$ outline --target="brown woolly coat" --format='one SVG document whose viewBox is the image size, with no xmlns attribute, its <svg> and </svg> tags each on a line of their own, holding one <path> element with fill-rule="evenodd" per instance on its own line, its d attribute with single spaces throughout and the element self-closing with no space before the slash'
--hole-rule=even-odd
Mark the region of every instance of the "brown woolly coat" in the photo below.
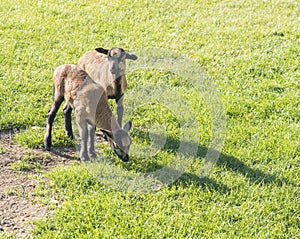
<svg viewBox="0 0 300 239">
<path fill-rule="evenodd" d="M 78 66 L 67 64 L 57 67 L 53 75 L 53 84 L 55 88 L 55 93 L 54 97 L 58 97 L 63 95 L 66 101 L 71 107 L 75 109 L 77 123 L 83 123 L 79 121 L 85 120 L 89 120 L 93 124 L 100 128 L 112 131 L 120 127 L 117 122 L 109 106 L 105 89 L 100 85 L 93 81 L 86 72 L 81 69 Z"/>
<path fill-rule="evenodd" d="M 125 75 L 120 76 L 119 81 L 120 85 L 116 85 L 118 84 L 115 80 L 110 72 L 108 64 L 109 64 L 107 56 L 100 53 L 95 50 L 93 50 L 85 53 L 80 59 L 78 63 L 78 66 L 83 69 L 88 73 L 91 78 L 101 85 L 106 89 L 108 98 L 116 99 L 120 98 L 123 93 L 127 90 L 127 81 Z"/>
</svg>

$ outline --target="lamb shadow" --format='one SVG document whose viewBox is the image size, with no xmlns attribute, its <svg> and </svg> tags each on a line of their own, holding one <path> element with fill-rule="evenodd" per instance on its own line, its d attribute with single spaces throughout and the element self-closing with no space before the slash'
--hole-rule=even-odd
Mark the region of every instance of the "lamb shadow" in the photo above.
<svg viewBox="0 0 300 239">
<path fill-rule="evenodd" d="M 80 161 L 79 157 L 77 157 L 71 154 L 77 151 L 76 150 L 75 147 L 69 147 L 67 152 L 65 149 L 66 148 L 58 147 L 53 147 L 49 150 L 47 150 L 43 149 L 47 152 L 51 152 L 50 153 L 62 158 L 69 160 L 78 161 Z"/>
<path fill-rule="evenodd" d="M 229 155 L 221 154 L 219 159 L 216 164 L 217 166 L 221 166 L 225 168 L 228 170 L 236 172 L 240 174 L 249 179 L 251 183 L 261 185 L 273 183 L 278 184 L 276 185 L 281 186 L 284 184 L 294 184 L 285 179 L 280 179 L 276 177 L 276 176 L 272 174 L 266 173 L 259 169 L 254 169 L 246 165 L 245 163 L 238 159 L 234 157 Z"/>
<path fill-rule="evenodd" d="M 146 173 L 146 176 L 150 176 L 149 175 L 159 181 L 165 185 L 169 185 L 169 187 L 173 186 L 188 187 L 192 185 L 203 189 L 204 190 L 212 191 L 216 191 L 220 192 L 224 194 L 230 192 L 230 188 L 225 185 L 225 184 L 217 182 L 214 180 L 207 177 L 200 177 L 195 174 L 191 173 L 186 173 L 168 166 L 161 167 L 161 165 L 157 165 L 158 169 L 155 171 L 150 173 Z"/>
<path fill-rule="evenodd" d="M 216 181 L 208 177 L 200 177 L 194 174 L 190 173 L 184 173 L 179 177 L 180 178 L 170 185 L 174 186 L 178 186 L 186 188 L 191 186 L 192 185 L 196 187 L 200 188 L 205 191 L 217 191 L 220 193 L 224 194 L 228 194 L 231 190 L 228 186 L 222 183 Z"/>
<path fill-rule="evenodd" d="M 231 155 L 220 153 L 220 156 L 216 163 L 216 166 L 225 168 L 226 170 L 235 172 L 240 174 L 249 179 L 252 184 L 257 184 L 262 185 L 267 184 L 274 183 L 280 186 L 284 184 L 293 184 L 289 180 L 285 179 L 280 179 L 274 175 L 264 172 L 259 169 L 254 169 L 250 167 L 243 162 L 239 159 Z M 199 158 L 204 159 L 208 151 L 208 148 L 195 142 L 181 142 L 183 141 L 171 137 L 167 137 L 166 143 L 162 149 L 166 151 L 177 152 L 179 147 L 181 143 L 185 144 L 187 148 L 191 147 L 192 148 L 198 147 L 197 154 L 195 155 L 189 155 L 187 152 L 186 156 L 190 156 Z M 211 188 L 218 188 L 226 191 L 228 188 L 224 185 L 219 185 L 215 182 L 207 177 L 201 178 L 195 175 L 189 174 L 184 174 L 177 180 L 187 183 L 191 178 L 191 181 L 196 181 L 200 185 L 210 185 Z M 143 131 L 138 133 L 143 134 Z M 158 137 L 160 135 L 155 135 Z"/>
<path fill-rule="evenodd" d="M 222 183 L 216 181 L 208 177 L 201 177 L 201 178 L 194 174 L 188 173 L 183 173 L 179 179 L 173 184 L 175 185 L 179 185 L 184 187 L 188 187 L 190 185 L 194 185 L 204 190 L 213 191 L 217 191 L 222 193 L 225 194 L 230 192 L 230 188 L 226 185 Z"/>
<path fill-rule="evenodd" d="M 249 179 L 252 184 L 258 184 L 262 185 L 265 184 L 274 183 L 280 186 L 284 183 L 291 184 L 288 180 L 284 179 L 280 179 L 274 175 L 262 171 L 262 170 L 258 169 L 254 169 L 250 167 L 243 162 L 239 159 L 231 155 L 226 155 L 228 154 L 221 153 L 219 158 L 216 163 L 216 166 L 225 168 L 226 170 L 238 173 Z M 201 158 L 204 158 L 208 149 L 207 148 L 203 146 L 199 146 L 197 156 Z"/>
</svg>

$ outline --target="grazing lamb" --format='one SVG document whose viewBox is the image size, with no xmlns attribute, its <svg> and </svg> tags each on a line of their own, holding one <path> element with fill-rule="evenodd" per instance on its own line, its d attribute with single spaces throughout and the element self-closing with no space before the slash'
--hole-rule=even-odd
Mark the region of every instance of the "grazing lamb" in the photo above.
<svg viewBox="0 0 300 239">
<path fill-rule="evenodd" d="M 60 106 L 64 99 L 66 100 L 66 104 L 64 108 L 65 124 L 66 135 L 73 136 L 72 127 L 67 124 L 71 122 L 69 113 L 72 112 L 68 109 L 75 109 L 76 122 L 79 128 L 79 132 L 81 140 L 80 159 L 83 160 L 89 160 L 90 157 L 95 158 L 96 156 L 94 146 L 95 126 L 99 127 L 102 132 L 116 154 L 124 161 L 130 160 L 128 154 L 131 143 L 131 139 L 128 133 L 131 127 L 131 121 L 128 121 L 123 128 L 120 127 L 109 106 L 105 89 L 99 84 L 93 81 L 85 71 L 75 65 L 65 64 L 56 68 L 53 74 L 53 94 L 52 105 L 48 113 L 46 131 L 44 139 L 44 144 L 46 149 L 50 149 L 52 143 L 51 132 L 55 116 Z"/>
<path fill-rule="evenodd" d="M 108 98 L 116 100 L 117 106 L 117 110 L 118 122 L 121 127 L 122 125 L 122 119 L 124 111 L 123 101 L 124 99 L 124 91 L 127 90 L 126 72 L 126 59 L 134 60 L 138 59 L 136 55 L 125 52 L 122 48 L 114 47 L 112 49 L 96 48 L 95 50 L 86 52 L 79 60 L 78 65 L 90 75 L 92 79 L 102 85 L 106 89 Z"/>
</svg>

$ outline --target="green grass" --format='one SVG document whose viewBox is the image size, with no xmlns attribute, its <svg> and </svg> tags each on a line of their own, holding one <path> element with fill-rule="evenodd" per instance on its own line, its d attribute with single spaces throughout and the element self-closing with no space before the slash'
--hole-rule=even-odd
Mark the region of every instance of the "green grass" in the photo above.
<svg viewBox="0 0 300 239">
<path fill-rule="evenodd" d="M 128 73 L 129 90 L 133 91 L 139 87 L 152 89 L 156 86 L 165 87 L 185 99 L 190 110 L 186 117 L 193 117 L 198 124 L 194 134 L 197 141 L 191 140 L 190 145 L 199 147 L 196 155 L 188 155 L 193 161 L 179 180 L 173 184 L 160 190 L 145 194 L 115 190 L 93 176 L 83 165 L 60 168 L 46 175 L 53 182 L 45 187 L 38 187 L 37 193 L 55 212 L 44 220 L 37 222 L 37 227 L 31 234 L 37 238 L 268 238 L 297 238 L 300 234 L 299 185 L 300 181 L 299 112 L 300 73 L 299 64 L 300 41 L 299 4 L 295 1 L 173 1 L 77 1 L 9 1 L 3 0 L 0 7 L 0 62 L 0 130 L 20 129 L 15 141 L 22 146 L 31 148 L 42 147 L 46 115 L 51 103 L 52 86 L 51 75 L 56 66 L 65 63 L 76 63 L 83 53 L 96 47 L 120 46 L 127 50 L 141 51 L 145 48 L 168 49 L 194 60 L 207 72 L 218 90 L 226 111 L 226 141 L 219 160 L 208 177 L 198 178 L 199 172 L 212 137 L 212 119 L 208 105 L 203 96 L 183 77 L 166 70 L 145 69 Z M 121 163 L 107 146 L 103 146 L 104 153 L 114 167 L 129 173 L 148 173 L 169 163 L 176 154 L 184 133 L 176 110 L 162 104 L 150 104 L 146 102 L 125 118 L 133 120 L 133 139 L 137 153 L 133 155 L 130 163 Z M 54 126 L 53 139 L 54 147 L 73 145 L 64 135 L 62 113 L 60 109 Z M 54 197 L 63 203 L 61 207 L 52 206 L 49 200 Z M 139 158 L 138 151 L 150 153 L 149 157 Z M 166 138 L 160 138 L 148 132 L 149 127 L 154 132 Z M 144 96 L 136 95 L 139 100 Z M 158 142 L 165 142 L 162 147 Z"/>
<path fill-rule="evenodd" d="M 0 237 L 3 239 L 11 239 L 14 237 L 10 235 L 9 234 L 4 232 L 0 232 Z"/>
<path fill-rule="evenodd" d="M 45 164 L 51 160 L 50 155 L 47 153 L 40 154 L 32 153 L 28 152 L 30 153 L 25 153 L 20 160 L 13 162 L 10 166 L 11 169 L 16 172 L 29 171 L 37 171 L 41 169 Z"/>
</svg>

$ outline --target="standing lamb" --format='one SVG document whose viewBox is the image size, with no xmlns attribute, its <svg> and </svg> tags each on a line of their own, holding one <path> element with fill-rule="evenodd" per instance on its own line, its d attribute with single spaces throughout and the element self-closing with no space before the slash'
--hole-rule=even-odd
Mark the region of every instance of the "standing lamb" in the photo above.
<svg viewBox="0 0 300 239">
<path fill-rule="evenodd" d="M 134 60 L 138 59 L 136 55 L 125 52 L 122 48 L 114 47 L 109 50 L 102 48 L 96 48 L 95 50 L 86 52 L 79 60 L 78 65 L 90 75 L 92 79 L 102 85 L 106 89 L 108 98 L 116 100 L 117 106 L 117 110 L 118 122 L 121 127 L 122 125 L 122 120 L 124 112 L 123 99 L 124 101 L 124 93 L 127 89 L 126 72 L 126 59 Z"/>
<path fill-rule="evenodd" d="M 79 132 L 81 140 L 80 159 L 84 161 L 96 157 L 94 146 L 95 126 L 99 127 L 110 144 L 115 153 L 124 161 L 130 160 L 128 154 L 131 143 L 131 139 L 128 133 L 132 125 L 131 121 L 128 121 L 123 128 L 120 127 L 109 106 L 105 89 L 99 84 L 93 81 L 86 72 L 75 65 L 65 64 L 56 68 L 53 74 L 53 96 L 52 105 L 48 113 L 47 124 L 44 140 L 45 149 L 50 149 L 52 143 L 51 132 L 54 119 L 59 108 L 64 99 L 66 100 L 66 104 L 64 108 L 65 123 L 71 122 L 68 114 L 65 113 L 66 109 L 71 112 L 69 109 L 75 109 L 76 122 L 79 128 Z M 69 125 L 65 124 L 66 135 L 73 136 L 72 127 Z"/>
</svg>

